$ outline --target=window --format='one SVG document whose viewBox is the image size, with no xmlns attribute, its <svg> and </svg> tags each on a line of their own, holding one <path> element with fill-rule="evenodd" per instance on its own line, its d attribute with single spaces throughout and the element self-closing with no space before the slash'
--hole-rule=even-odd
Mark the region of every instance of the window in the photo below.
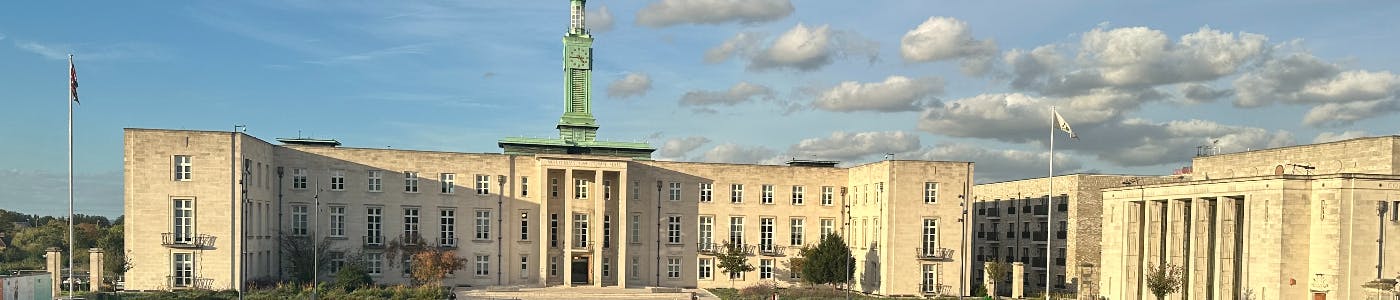
<svg viewBox="0 0 1400 300">
<path fill-rule="evenodd" d="M 173 242 L 179 244 L 187 244 L 193 242 L 194 232 L 194 228 L 193 199 L 174 199 L 173 216 Z M 303 205 L 303 224 L 301 234 L 305 235 L 305 230 L 304 221 L 305 223 L 304 211 L 305 207 Z"/>
<path fill-rule="evenodd" d="M 305 205 L 292 205 L 292 235 L 308 235 L 308 207 Z"/>
<path fill-rule="evenodd" d="M 699 258 L 697 265 L 697 271 L 698 273 L 697 278 L 700 280 L 711 280 L 713 277 L 713 258 Z"/>
<path fill-rule="evenodd" d="M 681 242 L 681 216 L 677 215 L 668 216 L 667 237 L 667 242 L 670 244 L 674 244 L 679 245 Z"/>
<path fill-rule="evenodd" d="M 329 262 L 329 271 L 333 274 L 340 271 L 344 267 L 346 263 L 345 257 L 345 253 L 340 251 L 327 251 L 327 254 Z"/>
<path fill-rule="evenodd" d="M 714 216 L 700 216 L 698 220 L 698 249 L 702 251 L 713 251 L 713 230 Z"/>
<path fill-rule="evenodd" d="M 521 211 L 520 216 L 520 240 L 529 240 L 529 233 L 530 229 L 529 224 L 529 213 L 526 211 Z"/>
<path fill-rule="evenodd" d="M 828 235 L 834 233 L 834 219 L 819 219 L 820 233 L 820 238 L 824 238 Z"/>
<path fill-rule="evenodd" d="M 588 183 L 586 179 L 576 178 L 575 181 L 575 193 L 574 195 L 576 199 L 588 199 Z"/>
<path fill-rule="evenodd" d="M 774 259 L 760 259 L 760 262 L 758 270 L 759 271 L 760 279 L 773 279 L 773 273 Z"/>
<path fill-rule="evenodd" d="M 529 278 L 529 256 L 523 255 L 520 258 L 520 278 Z"/>
<path fill-rule="evenodd" d="M 475 270 L 474 275 L 479 276 L 485 276 L 489 275 L 489 255 L 475 255 Z"/>
<path fill-rule="evenodd" d="M 293 189 L 307 189 L 308 177 L 306 169 L 295 168 L 292 171 Z"/>
<path fill-rule="evenodd" d="M 805 187 L 803 186 L 793 186 L 791 200 L 793 205 L 802 205 L 806 202 L 804 201 Z"/>
<path fill-rule="evenodd" d="M 383 245 L 382 230 L 382 219 L 383 211 L 382 207 L 368 207 L 366 210 L 366 232 L 365 243 L 371 245 Z"/>
<path fill-rule="evenodd" d="M 330 183 L 330 190 L 335 191 L 343 191 L 345 188 L 345 170 L 331 170 Z"/>
<path fill-rule="evenodd" d="M 369 275 L 376 276 L 381 274 L 382 270 L 383 253 L 378 253 L 370 252 L 365 254 L 366 258 L 366 262 L 367 272 Z"/>
<path fill-rule="evenodd" d="M 937 266 L 932 264 L 924 264 L 922 267 L 922 280 L 923 292 L 929 293 L 930 292 L 937 292 L 938 282 Z"/>
<path fill-rule="evenodd" d="M 790 219 L 790 233 L 791 231 L 790 245 L 795 246 L 800 246 L 804 244 L 804 231 L 805 219 L 798 218 Z"/>
<path fill-rule="evenodd" d="M 937 232 L 937 219 L 923 219 L 923 227 L 922 236 L 924 252 L 925 255 L 931 255 L 935 254 L 939 246 Z"/>
<path fill-rule="evenodd" d="M 549 228 L 550 235 L 549 237 L 550 247 L 557 247 L 558 239 L 558 233 L 559 225 L 558 214 L 550 214 L 550 230 Z"/>
<path fill-rule="evenodd" d="M 743 203 L 743 184 L 731 184 L 731 203 Z"/>
<path fill-rule="evenodd" d="M 490 226 L 491 210 L 475 210 L 475 234 L 474 239 L 479 240 L 489 240 L 491 228 Z"/>
<path fill-rule="evenodd" d="M 173 178 L 177 181 L 188 181 L 192 180 L 192 160 L 191 156 L 185 155 L 176 155 L 174 158 L 174 168 L 173 172 L 174 174 Z"/>
<path fill-rule="evenodd" d="M 403 269 L 402 269 L 404 277 L 405 276 L 411 276 L 412 268 L 412 261 L 411 257 L 405 257 L 403 261 L 402 262 Z"/>
<path fill-rule="evenodd" d="M 405 183 L 404 190 L 405 192 L 414 193 L 418 192 L 418 172 L 404 172 Z"/>
<path fill-rule="evenodd" d="M 630 236 L 629 240 L 633 243 L 641 243 L 640 232 L 640 214 L 632 214 L 631 217 Z"/>
<path fill-rule="evenodd" d="M 937 199 L 937 182 L 926 182 L 925 184 L 924 199 L 925 203 L 936 203 Z"/>
<path fill-rule="evenodd" d="M 476 194 L 481 195 L 486 195 L 490 193 L 490 175 L 485 175 L 479 174 L 475 176 L 476 178 Z"/>
<path fill-rule="evenodd" d="M 639 199 L 640 184 L 639 181 L 634 181 L 632 185 L 630 186 L 632 187 L 631 196 L 628 200 L 634 200 Z"/>
<path fill-rule="evenodd" d="M 558 178 L 551 178 L 550 181 L 550 197 L 553 198 L 557 198 L 559 193 Z"/>
<path fill-rule="evenodd" d="M 373 192 L 382 192 L 382 171 L 376 170 L 372 170 L 368 172 L 367 187 L 368 191 Z"/>
<path fill-rule="evenodd" d="M 631 271 L 629 274 L 631 278 L 635 279 L 639 278 L 640 270 L 639 263 L 639 259 L 637 256 L 633 256 L 629 259 L 631 260 L 629 270 Z"/>
<path fill-rule="evenodd" d="M 604 180 L 602 190 L 603 188 L 604 200 L 606 201 L 610 201 L 612 197 L 611 188 L 612 190 L 612 182 L 609 180 Z"/>
<path fill-rule="evenodd" d="M 681 270 L 681 259 L 677 257 L 667 257 L 667 278 L 679 278 Z"/>
<path fill-rule="evenodd" d="M 581 248 L 587 248 L 589 244 L 588 237 L 588 214 L 574 214 L 574 238 L 576 242 L 576 247 Z"/>
<path fill-rule="evenodd" d="M 1392 206 L 1391 213 L 1392 211 L 1392 221 L 1400 221 L 1400 201 L 1393 201 Z"/>
<path fill-rule="evenodd" d="M 604 214 L 603 219 L 603 240 L 602 240 L 604 248 L 611 248 L 611 223 L 610 216 Z"/>
<path fill-rule="evenodd" d="M 730 244 L 740 246 L 744 244 L 743 228 L 744 224 L 744 217 L 731 217 L 730 226 Z"/>
<path fill-rule="evenodd" d="M 455 210 L 449 209 L 444 209 L 440 211 L 440 239 L 439 244 L 445 246 L 454 246 L 456 241 L 455 236 Z"/>
<path fill-rule="evenodd" d="M 821 205 L 829 206 L 834 204 L 834 187 L 830 186 L 823 186 L 822 188 Z"/>
<path fill-rule="evenodd" d="M 550 258 L 549 271 L 549 276 L 557 276 L 558 270 L 558 263 L 559 257 L 555 256 L 551 256 Z"/>
<path fill-rule="evenodd" d="M 419 237 L 419 208 L 404 208 L 404 239 L 407 240 L 407 244 L 416 245 Z"/>
<path fill-rule="evenodd" d="M 529 195 L 529 177 L 521 177 L 520 186 L 521 193 L 519 194 L 523 197 L 528 197 Z"/>
<path fill-rule="evenodd" d="M 773 239 L 774 233 L 774 218 L 764 217 L 766 218 L 760 218 L 760 246 L 763 251 L 773 251 L 774 249 Z"/>
<path fill-rule="evenodd" d="M 712 202 L 712 191 L 713 183 L 699 183 L 699 202 Z"/>
<path fill-rule="evenodd" d="M 330 233 L 328 234 L 332 237 L 344 237 L 345 231 L 345 224 L 346 208 L 343 206 L 330 206 L 328 209 L 330 214 L 329 221 Z"/>
<path fill-rule="evenodd" d="M 440 192 L 444 194 L 452 194 L 455 190 L 455 174 L 451 173 L 440 173 L 440 181 L 441 185 Z"/>
<path fill-rule="evenodd" d="M 174 253 L 172 260 L 172 276 L 170 284 L 174 287 L 191 287 L 194 281 L 193 262 L 193 253 Z"/>
<path fill-rule="evenodd" d="M 773 186 L 765 184 L 761 186 L 761 204 L 773 204 Z"/>
<path fill-rule="evenodd" d="M 674 201 L 679 201 L 681 197 L 681 183 L 677 182 L 672 182 L 668 185 L 670 185 L 669 196 L 669 200 Z"/>
</svg>

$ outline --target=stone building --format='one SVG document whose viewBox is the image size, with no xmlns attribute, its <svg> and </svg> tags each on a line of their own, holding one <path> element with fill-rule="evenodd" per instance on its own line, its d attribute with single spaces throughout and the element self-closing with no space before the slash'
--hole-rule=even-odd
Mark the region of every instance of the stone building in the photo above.
<svg viewBox="0 0 1400 300">
<path fill-rule="evenodd" d="M 1148 267 L 1167 264 L 1183 267 L 1184 286 L 1170 299 L 1373 299 L 1379 290 L 1394 290 L 1394 279 L 1400 275 L 1400 253 L 1394 245 L 1400 234 L 1400 147 L 1400 136 L 1385 136 L 1193 158 L 1191 180 L 1186 182 L 1141 185 L 1104 189 L 1102 281 L 1099 293 L 1110 299 L 1144 299 L 1152 296 L 1144 281 Z"/>
</svg>

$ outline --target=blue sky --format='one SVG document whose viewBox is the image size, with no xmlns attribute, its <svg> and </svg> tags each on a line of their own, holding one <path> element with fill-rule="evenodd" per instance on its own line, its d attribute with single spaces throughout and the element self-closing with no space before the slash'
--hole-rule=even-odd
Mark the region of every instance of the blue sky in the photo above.
<svg viewBox="0 0 1400 300">
<path fill-rule="evenodd" d="M 1082 139 L 1056 142 L 1057 171 L 1163 174 L 1188 164 L 1197 147 L 1215 141 L 1227 152 L 1396 133 L 1400 90 L 1400 60 L 1396 60 L 1400 5 L 1393 2 L 1257 1 L 883 1 L 695 0 L 607 1 L 589 1 L 589 24 L 595 36 L 594 107 L 603 139 L 644 140 L 659 148 L 657 159 L 775 164 L 794 157 L 866 162 L 892 152 L 897 158 L 975 161 L 979 182 L 1024 178 L 1044 175 L 1049 106 L 1057 106 Z M 352 147 L 386 147 L 472 152 L 500 152 L 493 141 L 504 136 L 553 136 L 562 101 L 560 38 L 568 26 L 567 1 L 318 1 L 104 2 L 21 1 L 0 3 L 0 181 L 0 207 L 42 214 L 63 213 L 65 160 L 66 53 L 76 53 L 83 102 L 75 120 L 79 213 L 119 215 L 121 198 L 121 127 L 222 130 L 246 123 L 249 133 L 267 140 L 298 135 L 337 139 Z"/>
</svg>

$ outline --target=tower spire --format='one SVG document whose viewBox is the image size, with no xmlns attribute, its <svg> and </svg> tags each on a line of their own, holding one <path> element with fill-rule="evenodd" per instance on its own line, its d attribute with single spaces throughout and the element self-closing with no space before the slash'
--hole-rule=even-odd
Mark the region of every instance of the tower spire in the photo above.
<svg viewBox="0 0 1400 300">
<path fill-rule="evenodd" d="M 571 35 L 588 35 L 585 20 L 586 13 L 585 12 L 585 0 L 570 0 L 570 15 L 571 17 L 570 28 L 568 32 Z"/>
</svg>

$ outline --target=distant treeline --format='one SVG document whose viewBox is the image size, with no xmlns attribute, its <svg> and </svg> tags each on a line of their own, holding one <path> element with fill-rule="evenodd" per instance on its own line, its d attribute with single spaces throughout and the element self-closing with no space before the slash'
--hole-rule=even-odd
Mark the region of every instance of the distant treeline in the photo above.
<svg viewBox="0 0 1400 300">
<path fill-rule="evenodd" d="M 0 251 L 0 274 L 6 274 L 18 270 L 44 270 L 44 256 L 48 248 L 57 247 L 66 252 L 68 248 L 68 224 L 66 216 L 43 216 L 26 214 L 0 209 L 0 233 L 4 234 L 3 241 L 6 247 Z M 79 254 L 74 257 L 74 268 L 81 272 L 88 269 L 88 248 L 103 248 L 105 257 L 104 267 L 109 279 L 122 274 L 129 268 L 125 256 L 123 232 L 124 215 L 113 220 L 103 216 L 98 216 L 75 214 L 74 219 L 74 250 Z"/>
</svg>

